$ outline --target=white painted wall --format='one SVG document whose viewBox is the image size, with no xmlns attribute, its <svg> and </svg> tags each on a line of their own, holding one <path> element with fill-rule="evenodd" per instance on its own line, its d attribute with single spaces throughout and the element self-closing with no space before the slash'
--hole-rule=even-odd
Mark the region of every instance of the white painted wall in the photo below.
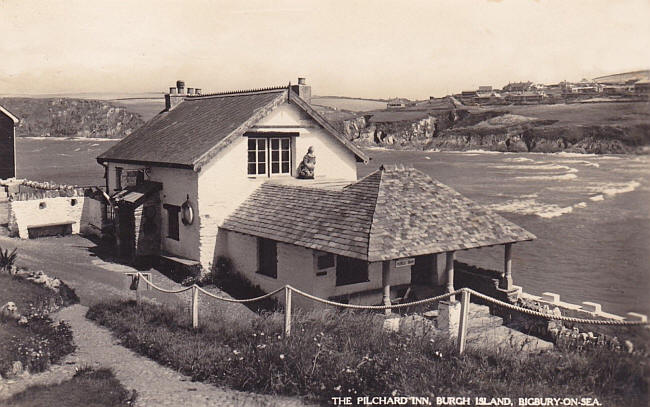
<svg viewBox="0 0 650 407">
<path fill-rule="evenodd" d="M 67 222 L 72 222 L 72 234 L 79 234 L 82 222 L 82 218 L 85 196 L 75 196 L 73 197 L 61 197 L 14 201 L 9 201 L 9 221 L 8 225 L 9 229 L 12 233 L 17 233 L 20 238 L 24 239 L 28 239 L 28 228 L 54 224 L 61 224 Z M 75 203 L 73 206 L 73 199 Z"/>
<path fill-rule="evenodd" d="M 353 295 L 360 292 L 372 290 L 380 290 L 382 286 L 382 262 L 371 263 L 369 267 L 369 281 L 361 283 L 342 286 L 336 286 L 336 267 L 321 270 L 317 269 L 317 256 L 323 253 L 308 248 L 277 242 L 278 268 L 277 279 L 257 273 L 259 269 L 258 256 L 258 237 L 229 231 L 222 231 L 220 237 L 223 254 L 231 259 L 234 269 L 255 285 L 260 286 L 264 291 L 269 292 L 288 284 L 309 293 L 325 299 L 335 296 L 351 294 L 350 303 L 371 305 L 375 305 L 381 302 L 382 296 L 381 290 L 373 294 Z M 411 266 L 395 268 L 395 261 L 391 261 L 391 286 L 410 284 L 411 280 Z M 295 304 L 304 309 L 310 309 L 318 306 L 312 301 L 299 296 L 295 296 Z M 317 276 L 316 273 L 327 271 L 327 275 Z"/>
</svg>

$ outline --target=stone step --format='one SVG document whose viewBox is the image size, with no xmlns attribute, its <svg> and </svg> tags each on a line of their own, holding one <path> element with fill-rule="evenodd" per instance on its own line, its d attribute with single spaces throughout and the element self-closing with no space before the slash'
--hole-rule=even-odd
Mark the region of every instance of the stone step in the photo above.
<svg viewBox="0 0 650 407">
<path fill-rule="evenodd" d="M 468 315 L 468 328 L 490 328 L 497 327 L 503 325 L 503 320 L 501 317 L 490 315 L 480 315 L 476 316 Z"/>
</svg>

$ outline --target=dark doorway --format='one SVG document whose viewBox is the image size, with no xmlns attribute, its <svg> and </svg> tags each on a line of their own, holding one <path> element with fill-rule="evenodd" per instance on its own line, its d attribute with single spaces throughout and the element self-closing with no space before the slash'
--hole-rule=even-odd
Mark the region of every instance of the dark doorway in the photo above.
<svg viewBox="0 0 650 407">
<path fill-rule="evenodd" d="M 131 261 L 134 257 L 135 251 L 135 218 L 133 209 L 125 205 L 118 208 L 118 221 L 117 242 L 118 256 L 122 259 Z"/>
<path fill-rule="evenodd" d="M 426 285 L 432 286 L 435 285 L 436 273 L 437 263 L 436 265 L 437 256 L 433 254 L 427 254 L 429 255 L 415 256 L 415 263 L 412 267 L 411 272 L 411 284 Z"/>
</svg>

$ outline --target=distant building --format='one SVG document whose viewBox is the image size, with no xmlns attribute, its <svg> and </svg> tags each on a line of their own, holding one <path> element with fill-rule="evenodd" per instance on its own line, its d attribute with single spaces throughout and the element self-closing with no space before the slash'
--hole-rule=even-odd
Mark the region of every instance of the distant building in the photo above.
<svg viewBox="0 0 650 407">
<path fill-rule="evenodd" d="M 503 91 L 506 92 L 523 92 L 531 90 L 533 86 L 533 83 L 529 81 L 525 82 L 518 82 L 510 83 L 507 85 L 503 87 Z"/>
<path fill-rule="evenodd" d="M 5 108 L 0 105 L 0 179 L 14 178 L 16 174 L 15 145 L 15 126 L 19 123 L 19 119 Z"/>
<path fill-rule="evenodd" d="M 642 80 L 635 83 L 634 86 L 634 93 L 637 95 L 643 95 L 647 96 L 650 95 L 650 80 L 645 79 L 647 80 Z"/>
<path fill-rule="evenodd" d="M 397 109 L 404 108 L 410 106 L 414 106 L 415 104 L 416 103 L 410 101 L 410 100 L 403 98 L 393 98 L 388 101 L 387 105 L 387 109 Z"/>
<path fill-rule="evenodd" d="M 478 93 L 475 91 L 462 91 L 460 97 L 462 103 L 466 105 L 471 105 L 476 104 L 476 98 L 478 97 Z"/>
<path fill-rule="evenodd" d="M 493 88 L 491 87 L 493 86 L 479 86 L 478 91 L 478 93 L 491 93 Z"/>
</svg>

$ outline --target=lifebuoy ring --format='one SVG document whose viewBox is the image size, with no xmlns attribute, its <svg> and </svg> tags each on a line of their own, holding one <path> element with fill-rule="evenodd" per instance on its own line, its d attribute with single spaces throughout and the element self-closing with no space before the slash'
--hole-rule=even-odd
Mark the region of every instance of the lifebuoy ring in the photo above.
<svg viewBox="0 0 650 407">
<path fill-rule="evenodd" d="M 193 222 L 194 218 L 193 209 L 188 195 L 186 201 L 182 204 L 181 209 L 181 218 L 184 225 L 191 225 Z"/>
</svg>

